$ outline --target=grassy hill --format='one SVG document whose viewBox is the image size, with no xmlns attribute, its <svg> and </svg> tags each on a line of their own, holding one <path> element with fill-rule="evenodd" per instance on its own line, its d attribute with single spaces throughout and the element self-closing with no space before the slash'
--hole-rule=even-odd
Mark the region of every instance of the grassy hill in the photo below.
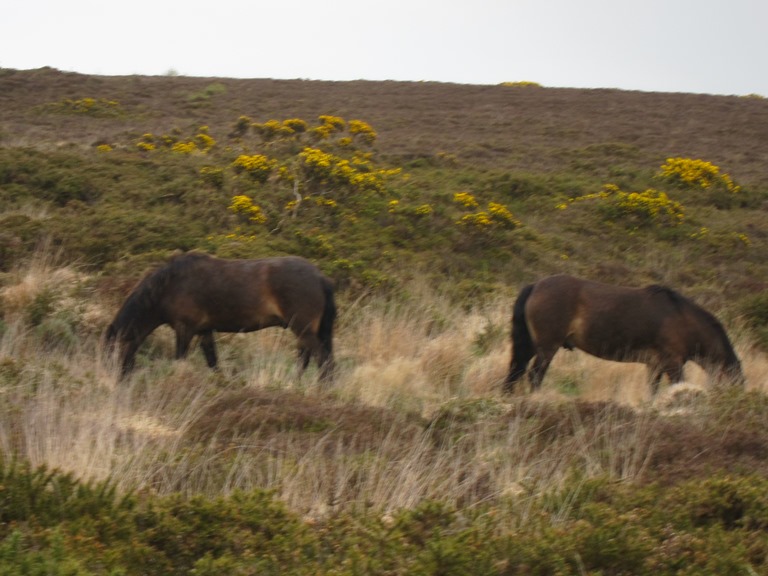
<svg viewBox="0 0 768 576">
<path fill-rule="evenodd" d="M 768 467 L 768 414 L 767 177 L 768 101 L 761 98 L 542 88 L 534 85 L 467 86 L 432 83 L 239 80 L 217 78 L 84 76 L 51 70 L 0 71 L 0 574 L 184 574 L 631 574 L 760 573 L 768 569 L 766 474 Z M 175 363 L 172 332 L 162 328 L 142 347 L 136 371 L 123 383 L 99 344 L 102 331 L 139 276 L 177 250 L 197 249 L 233 258 L 295 253 L 313 260 L 337 282 L 340 313 L 335 347 L 340 371 L 332 388 L 297 373 L 293 339 L 281 331 L 219 336 L 221 372 L 210 373 L 199 353 Z M 541 393 L 502 395 L 501 384 L 509 358 L 508 326 L 513 298 L 521 284 L 560 271 L 623 284 L 665 283 L 693 298 L 724 321 L 745 367 L 747 389 L 713 388 L 702 371 L 689 365 L 686 382 L 651 398 L 642 366 L 602 362 L 578 352 L 559 352 Z"/>
<path fill-rule="evenodd" d="M 43 69 L 34 71 L 2 70 L 2 168 L 4 229 L 2 268 L 7 269 L 46 235 L 70 257 L 97 271 L 124 258 L 198 247 L 225 255 L 256 255 L 281 252 L 303 253 L 321 262 L 340 282 L 353 279 L 362 284 L 397 283 L 406 274 L 435 276 L 434 283 L 460 283 L 491 290 L 556 271 L 570 271 L 606 280 L 639 283 L 651 280 L 700 291 L 719 308 L 764 288 L 765 199 L 768 182 L 762 163 L 768 106 L 762 98 L 539 88 L 535 86 L 467 86 L 431 83 L 238 80 L 171 77 L 94 77 Z M 270 145 L 247 125 L 301 118 L 313 127 L 322 115 L 365 122 L 375 130 L 375 144 L 361 147 L 373 157 L 373 169 L 401 169 L 378 193 L 334 189 L 327 181 L 311 191 L 308 179 L 300 192 L 329 197 L 338 203 L 335 210 L 313 210 L 288 219 L 284 206 L 294 198 L 292 183 L 238 178 L 231 166 L 239 154 L 275 154 L 284 165 L 296 162 L 295 150 Z M 685 221 L 680 227 L 641 221 L 643 215 L 600 217 L 593 201 L 588 209 L 557 210 L 567 199 L 597 193 L 610 183 L 629 193 L 658 187 L 685 208 Z M 741 186 L 740 194 L 671 186 L 654 178 L 667 158 L 705 159 Z M 520 225 L 501 230 L 477 230 L 478 226 L 456 226 L 456 222 L 473 211 L 454 202 L 456 193 L 473 194 L 481 212 L 490 201 L 507 207 Z M 145 136 L 176 143 L 193 142 L 202 127 L 214 146 L 189 153 L 141 152 L 137 147 Z M 269 221 L 258 227 L 226 210 L 233 195 L 248 195 L 264 210 Z M 234 135 L 241 117 L 247 117 L 245 133 Z M 729 288 L 727 298 L 717 297 L 724 281 Z M 216 175 L 201 176 L 200 169 L 222 171 Z M 392 199 L 400 202 L 397 210 L 387 210 Z M 333 154 L 335 143 L 324 143 Z"/>
</svg>

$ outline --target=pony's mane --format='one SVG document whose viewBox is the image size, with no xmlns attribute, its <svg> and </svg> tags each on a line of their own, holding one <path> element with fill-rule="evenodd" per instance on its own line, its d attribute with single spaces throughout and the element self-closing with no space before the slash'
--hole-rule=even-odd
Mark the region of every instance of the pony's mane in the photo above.
<svg viewBox="0 0 768 576">
<path fill-rule="evenodd" d="M 118 331 L 123 330 L 130 326 L 134 319 L 142 316 L 157 304 L 169 285 L 176 278 L 201 260 L 211 258 L 204 253 L 191 252 L 173 255 L 168 262 L 159 265 L 146 273 L 129 295 L 118 312 L 113 324 Z"/>
<path fill-rule="evenodd" d="M 685 310 L 694 315 L 706 325 L 710 326 L 720 338 L 729 353 L 735 355 L 734 351 L 724 327 L 716 317 L 708 311 L 680 293 L 668 287 L 661 285 L 650 285 L 645 288 L 651 295 L 661 295 L 666 297 L 672 302 L 676 309 L 681 311 Z"/>
</svg>

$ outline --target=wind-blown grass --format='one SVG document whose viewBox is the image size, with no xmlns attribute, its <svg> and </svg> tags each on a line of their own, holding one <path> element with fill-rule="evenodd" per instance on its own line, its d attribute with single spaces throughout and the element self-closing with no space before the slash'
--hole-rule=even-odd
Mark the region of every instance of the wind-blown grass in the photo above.
<svg viewBox="0 0 768 576">
<path fill-rule="evenodd" d="M 415 507 L 425 500 L 438 500 L 464 507 L 534 497 L 566 484 L 572 476 L 644 482 L 666 415 L 652 407 L 642 367 L 605 362 L 577 353 L 561 352 L 542 392 L 532 396 L 522 387 L 514 397 L 500 394 L 509 354 L 507 331 L 509 303 L 500 298 L 466 312 L 423 287 L 415 288 L 409 300 L 366 299 L 342 306 L 336 344 L 339 372 L 333 386 L 321 387 L 313 370 L 300 377 L 291 336 L 280 330 L 219 337 L 222 371 L 210 373 L 197 349 L 184 361 L 172 361 L 172 332 L 163 328 L 143 348 L 137 371 L 120 382 L 113 359 L 104 356 L 92 316 L 107 306 L 82 287 L 90 279 L 40 258 L 3 288 L 4 307 L 8 312 L 0 344 L 1 418 L 0 449 L 3 460 L 20 459 L 73 473 L 81 479 L 110 480 L 123 490 L 216 495 L 257 488 L 272 490 L 293 509 L 314 517 L 345 509 L 396 510 Z M 767 371 L 765 359 L 741 347 L 751 388 L 764 389 Z M 66 318 L 74 339 L 65 345 L 43 329 L 51 318 Z M 49 301 L 36 327 L 31 324 L 29 312 L 47 290 Z M 704 374 L 689 366 L 697 390 L 706 387 Z M 699 391 L 692 394 L 688 410 L 702 410 Z"/>
</svg>

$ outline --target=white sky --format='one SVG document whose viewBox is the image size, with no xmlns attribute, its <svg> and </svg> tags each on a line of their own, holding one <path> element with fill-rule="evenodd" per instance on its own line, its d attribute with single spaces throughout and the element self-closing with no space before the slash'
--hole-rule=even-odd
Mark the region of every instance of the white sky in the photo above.
<svg viewBox="0 0 768 576">
<path fill-rule="evenodd" d="M 768 0 L 206 0 L 131 0 L 4 0 L 0 9 L 0 67 L 22 69 L 50 66 L 61 70 L 110 75 L 161 75 L 172 71 L 182 75 L 248 78 L 296 78 L 330 80 L 398 80 L 493 84 L 509 81 L 534 81 L 546 86 L 728 94 L 768 94 Z"/>
</svg>

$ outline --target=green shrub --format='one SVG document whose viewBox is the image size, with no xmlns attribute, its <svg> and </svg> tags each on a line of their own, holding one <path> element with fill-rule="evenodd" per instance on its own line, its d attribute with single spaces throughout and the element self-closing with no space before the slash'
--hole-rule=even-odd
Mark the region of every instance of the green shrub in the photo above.
<svg viewBox="0 0 768 576">
<path fill-rule="evenodd" d="M 96 528 L 102 521 L 108 523 L 101 527 L 108 530 L 107 525 L 120 518 L 134 507 L 131 497 L 118 498 L 115 486 L 108 482 L 96 483 L 81 483 L 71 475 L 41 467 L 33 469 L 29 464 L 21 462 L 0 462 L 0 534 L 7 536 L 10 528 L 15 524 L 23 522 L 31 522 L 42 527 L 54 527 L 63 522 L 80 522 L 88 524 L 87 518 L 97 522 Z"/>
<path fill-rule="evenodd" d="M 11 535 L 0 542 L 0 576 L 88 576 L 96 573 L 84 568 L 78 553 L 67 550 L 64 545 L 64 538 L 58 530 L 49 537 L 44 538 L 41 542 L 36 542 L 19 531 L 14 531 Z"/>
<path fill-rule="evenodd" d="M 136 526 L 145 542 L 160 554 L 176 570 L 189 571 L 200 561 L 199 567 L 210 566 L 212 560 L 235 555 L 242 560 L 247 559 L 248 569 L 260 574 L 278 574 L 281 567 L 289 568 L 307 550 L 312 551 L 312 539 L 305 526 L 269 493 L 261 491 L 235 492 L 231 497 L 207 498 L 200 496 L 189 498 L 175 496 L 151 502 L 135 516 Z M 221 560 L 230 564 L 233 560 Z"/>
</svg>

